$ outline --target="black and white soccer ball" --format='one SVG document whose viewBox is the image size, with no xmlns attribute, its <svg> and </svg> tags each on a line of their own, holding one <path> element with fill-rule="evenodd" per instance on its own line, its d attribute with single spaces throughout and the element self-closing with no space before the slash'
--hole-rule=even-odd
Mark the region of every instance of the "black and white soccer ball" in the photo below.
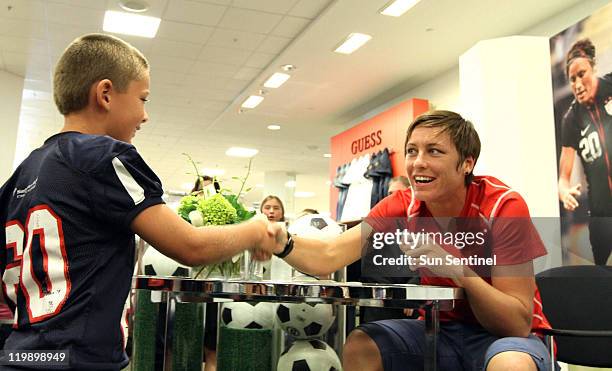
<svg viewBox="0 0 612 371">
<path fill-rule="evenodd" d="M 293 234 L 303 237 L 317 239 L 325 239 L 334 237 L 342 233 L 342 228 L 332 219 L 330 217 L 318 214 L 308 214 L 297 219 L 289 226 L 288 231 Z"/>
<path fill-rule="evenodd" d="M 311 339 L 320 337 L 326 333 L 334 322 L 335 318 L 331 304 L 311 303 L 302 303 L 296 304 L 282 303 L 277 305 L 275 312 L 275 320 L 282 330 L 294 337 L 298 339 Z"/>
<path fill-rule="evenodd" d="M 189 276 L 190 268 L 177 262 L 174 260 L 164 255 L 153 247 L 149 246 L 142 258 L 144 270 L 145 274 L 156 276 L 178 276 L 182 277 Z"/>
<path fill-rule="evenodd" d="M 341 363 L 336 353 L 329 345 L 322 341 L 318 340 L 297 340 L 283 353 L 279 359 L 277 366 L 277 371 L 342 371 Z"/>
<path fill-rule="evenodd" d="M 221 320 L 222 324 L 230 328 L 239 329 L 271 329 L 273 325 L 273 303 L 235 302 L 231 302 L 229 303 L 224 303 L 221 312 Z"/>
</svg>

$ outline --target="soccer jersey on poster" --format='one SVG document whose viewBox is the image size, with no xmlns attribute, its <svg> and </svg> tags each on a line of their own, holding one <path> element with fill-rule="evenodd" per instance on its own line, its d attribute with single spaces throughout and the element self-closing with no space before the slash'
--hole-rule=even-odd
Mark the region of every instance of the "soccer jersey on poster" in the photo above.
<svg viewBox="0 0 612 371">
<path fill-rule="evenodd" d="M 66 132 L 52 136 L 23 162 L 0 190 L 0 220 L 4 226 L 0 233 L 0 239 L 7 241 L 5 252 L 0 254 L 0 268 L 5 296 L 12 308 L 16 308 L 16 328 L 6 342 L 5 350 L 68 350 L 72 369 L 117 369 L 128 364 L 124 350 L 124 336 L 121 325 L 123 308 L 130 288 L 135 255 L 134 234 L 130 228 L 131 221 L 142 211 L 153 205 L 163 203 L 161 182 L 132 145 L 108 137 Z"/>
<path fill-rule="evenodd" d="M 589 189 L 589 205 L 592 216 L 612 216 L 612 93 L 612 73 L 598 79 L 598 88 L 594 104 L 590 106 L 581 105 L 574 99 L 563 119 L 562 126 L 562 146 L 574 148 L 580 158 L 587 178 Z"/>
</svg>

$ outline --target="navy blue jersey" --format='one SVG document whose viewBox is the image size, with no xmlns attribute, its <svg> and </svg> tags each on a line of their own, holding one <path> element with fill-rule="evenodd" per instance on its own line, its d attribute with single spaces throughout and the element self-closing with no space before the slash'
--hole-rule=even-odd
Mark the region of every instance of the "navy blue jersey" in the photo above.
<svg viewBox="0 0 612 371">
<path fill-rule="evenodd" d="M 147 165 L 132 145 L 108 137 L 66 132 L 51 137 L 23 162 L 0 190 L 0 221 L 4 227 L 0 231 L 0 240 L 6 240 L 6 249 L 0 256 L 0 272 L 2 276 L 4 294 L 16 315 L 15 329 L 6 342 L 5 350 L 68 350 L 72 369 L 79 370 L 119 369 L 127 364 L 121 322 L 124 305 L 129 292 L 134 265 L 135 244 L 130 225 L 134 218 L 147 207 L 162 203 L 162 190 L 160 180 Z"/>
<path fill-rule="evenodd" d="M 562 145 L 574 148 L 581 160 L 586 175 L 589 188 L 589 201 L 591 216 L 612 216 L 612 73 L 598 79 L 598 88 L 594 104 L 590 106 L 581 105 L 574 99 L 563 119 L 562 126 Z"/>
</svg>

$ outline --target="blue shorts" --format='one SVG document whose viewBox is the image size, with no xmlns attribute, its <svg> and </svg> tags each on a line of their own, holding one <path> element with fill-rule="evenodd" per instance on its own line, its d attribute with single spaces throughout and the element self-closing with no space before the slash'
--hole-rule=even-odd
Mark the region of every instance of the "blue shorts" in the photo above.
<svg viewBox="0 0 612 371">
<path fill-rule="evenodd" d="M 437 350 L 439 370 L 484 370 L 492 357 L 499 353 L 506 351 L 516 351 L 529 354 L 540 371 L 551 370 L 551 359 L 544 342 L 538 337 L 531 335 L 527 338 L 513 337 L 500 338 L 491 334 L 480 326 L 454 322 L 441 322 Z M 425 332 L 425 324 L 423 320 L 395 319 L 367 323 L 357 327 L 374 340 L 380 351 L 385 371 L 423 370 L 424 366 Z"/>
</svg>

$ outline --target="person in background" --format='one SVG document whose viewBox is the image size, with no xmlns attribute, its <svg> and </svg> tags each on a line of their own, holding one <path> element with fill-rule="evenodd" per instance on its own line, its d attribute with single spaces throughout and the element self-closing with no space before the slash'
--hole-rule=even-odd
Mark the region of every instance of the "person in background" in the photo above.
<svg viewBox="0 0 612 371">
<path fill-rule="evenodd" d="M 205 175 L 204 176 L 198 177 L 191 191 L 192 195 L 194 193 L 202 192 L 204 188 L 205 187 L 213 183 L 216 193 L 220 193 L 220 186 L 219 182 L 215 180 L 212 177 Z"/>
<path fill-rule="evenodd" d="M 307 209 L 303 209 L 296 217 L 296 220 L 303 216 L 308 215 L 310 215 L 319 214 L 318 210 L 310 208 L 305 208 Z"/>
<path fill-rule="evenodd" d="M 399 176 L 392 178 L 389 183 L 388 191 L 388 195 L 392 195 L 394 192 L 407 189 L 410 188 L 410 183 L 409 179 L 405 176 Z"/>
<path fill-rule="evenodd" d="M 598 79 L 595 69 L 595 47 L 589 39 L 582 39 L 573 44 L 566 57 L 566 75 L 575 98 L 572 102 L 562 121 L 562 146 L 559 165 L 558 197 L 567 211 L 574 211 L 578 206 L 578 198 L 581 194 L 581 184 L 572 186 L 570 182 L 575 158 L 578 154 L 588 181 L 589 219 L 589 237 L 594 259 L 595 265 L 605 265 L 612 251 L 612 158 L 612 81 L 612 72 Z"/>
<path fill-rule="evenodd" d="M 268 219 L 270 221 L 278 222 L 281 221 L 285 221 L 285 212 L 283 204 L 279 197 L 272 195 L 268 195 L 270 196 L 265 197 L 261 203 L 260 210 Z"/>
</svg>

